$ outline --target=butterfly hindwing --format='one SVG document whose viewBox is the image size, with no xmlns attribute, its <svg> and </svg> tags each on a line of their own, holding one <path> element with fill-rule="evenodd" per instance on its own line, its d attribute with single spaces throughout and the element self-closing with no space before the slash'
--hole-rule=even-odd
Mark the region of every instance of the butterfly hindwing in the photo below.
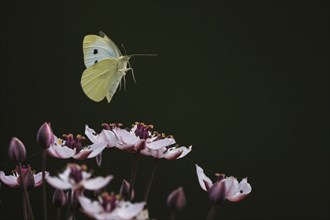
<svg viewBox="0 0 330 220">
<path fill-rule="evenodd" d="M 109 58 L 101 61 L 91 66 L 84 71 L 81 78 L 81 85 L 84 92 L 88 97 L 94 101 L 99 102 L 107 96 L 107 100 L 108 98 L 110 89 L 112 89 L 115 85 L 117 90 L 118 85 L 121 80 L 121 76 L 118 73 L 118 60 L 114 58 Z M 111 99 L 107 101 L 110 102 Z"/>
<path fill-rule="evenodd" d="M 121 55 L 120 54 L 119 50 L 115 44 L 105 35 L 102 37 L 95 35 L 87 35 L 86 37 L 85 35 L 83 42 L 83 46 L 84 60 L 86 68 L 90 67 L 91 66 L 96 63 L 108 58 L 117 58 Z"/>
</svg>

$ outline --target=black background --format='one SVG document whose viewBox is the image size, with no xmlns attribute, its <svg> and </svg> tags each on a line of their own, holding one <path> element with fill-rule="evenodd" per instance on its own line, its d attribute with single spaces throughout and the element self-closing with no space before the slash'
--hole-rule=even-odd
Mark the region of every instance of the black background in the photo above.
<svg viewBox="0 0 330 220">
<path fill-rule="evenodd" d="M 159 219 L 166 218 L 170 215 L 165 201 L 169 192 L 180 186 L 184 188 L 187 199 L 187 206 L 177 217 L 191 219 L 204 219 L 208 211 L 209 205 L 207 194 L 199 186 L 195 172 L 194 162 L 203 167 L 207 175 L 214 180 L 213 173 L 220 172 L 242 178 L 247 176 L 253 188 L 252 192 L 244 201 L 237 203 L 225 202 L 218 214 L 219 219 L 329 219 L 329 3 L 325 1 L 286 2 L 282 1 L 264 3 L 259 1 L 209 2 L 108 2 L 104 1 L 86 2 L 1 2 L 1 102 L 0 169 L 8 175 L 15 166 L 7 160 L 7 150 L 11 137 L 16 136 L 25 143 L 29 155 L 26 162 L 39 172 L 41 168 L 41 154 L 36 142 L 36 135 L 40 125 L 46 121 L 51 122 L 55 134 L 59 136 L 65 133 L 83 134 L 85 123 L 100 132 L 102 122 L 120 122 L 129 127 L 135 120 L 155 125 L 155 130 L 174 135 L 178 143 L 186 146 L 193 145 L 193 150 L 186 159 L 174 161 L 161 161 L 151 191 L 149 202 L 150 216 Z M 86 98 L 80 86 L 80 77 L 85 68 L 83 61 L 82 46 L 83 37 L 88 34 L 97 34 L 102 29 L 117 45 L 124 44 L 128 54 L 139 53 L 157 53 L 159 57 L 136 57 L 133 66 L 137 81 L 135 85 L 130 74 L 126 77 L 127 89 L 117 92 L 109 105 L 106 101 L 96 103 Z M 108 186 L 109 191 L 118 192 L 122 178 L 129 179 L 132 155 L 116 151 L 110 153 L 107 149 L 104 153 L 102 170 L 97 167 L 94 160 L 83 161 L 98 175 L 114 174 L 115 178 Z M 22 218 L 20 191 L 2 185 L 0 189 L 0 219 Z M 144 158 L 140 163 L 137 182 L 137 198 L 141 198 L 152 163 L 152 158 Z M 41 188 L 31 191 L 32 205 L 37 219 L 42 219 Z M 71 160 L 58 160 L 48 157 L 47 166 L 52 175 L 56 175 Z M 51 205 L 52 187 L 48 186 L 49 216 L 54 217 L 55 210 Z"/>
</svg>

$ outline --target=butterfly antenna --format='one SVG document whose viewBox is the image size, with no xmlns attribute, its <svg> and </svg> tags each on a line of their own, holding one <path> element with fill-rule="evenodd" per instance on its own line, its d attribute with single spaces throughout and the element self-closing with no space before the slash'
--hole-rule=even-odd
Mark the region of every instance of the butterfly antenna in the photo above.
<svg viewBox="0 0 330 220">
<path fill-rule="evenodd" d="M 130 57 L 130 58 L 136 56 L 159 56 L 156 54 L 132 54 L 127 56 Z"/>
<path fill-rule="evenodd" d="M 127 52 L 123 44 L 121 44 L 122 47 L 125 53 L 126 56 L 127 54 Z"/>
</svg>

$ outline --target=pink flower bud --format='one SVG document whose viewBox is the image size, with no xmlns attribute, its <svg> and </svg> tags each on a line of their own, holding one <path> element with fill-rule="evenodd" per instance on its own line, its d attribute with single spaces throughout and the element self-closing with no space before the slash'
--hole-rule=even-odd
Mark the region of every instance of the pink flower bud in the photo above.
<svg viewBox="0 0 330 220">
<path fill-rule="evenodd" d="M 25 160 L 26 154 L 26 150 L 24 145 L 18 138 L 14 137 L 13 137 L 10 143 L 8 153 L 9 158 L 13 161 L 17 163 L 19 162 L 23 162 Z"/>
<path fill-rule="evenodd" d="M 56 189 L 53 195 L 53 197 L 52 201 L 54 206 L 59 208 L 65 205 L 66 205 L 67 201 L 67 198 L 63 190 Z"/>
<path fill-rule="evenodd" d="M 51 128 L 50 123 L 45 122 L 39 129 L 37 135 L 37 141 L 39 145 L 42 149 L 47 149 L 54 141 L 54 135 Z"/>
<path fill-rule="evenodd" d="M 179 188 L 171 192 L 167 198 L 167 204 L 171 210 L 172 209 L 174 211 L 178 211 L 182 210 L 185 206 L 186 204 L 186 200 L 184 192 L 182 187 L 179 187 Z"/>
<path fill-rule="evenodd" d="M 35 181 L 34 176 L 31 170 L 32 169 L 27 169 L 27 172 L 25 173 L 23 173 L 23 181 L 25 186 L 28 191 L 31 191 L 35 186 Z"/>
<path fill-rule="evenodd" d="M 220 204 L 225 201 L 226 197 L 225 181 L 223 180 L 216 182 L 209 190 L 209 196 L 210 202 L 216 204 Z"/>
<path fill-rule="evenodd" d="M 124 179 L 122 182 L 122 184 L 120 189 L 119 194 L 126 199 L 128 198 L 129 190 L 130 186 L 129 182 L 128 182 Z M 135 195 L 134 190 L 132 191 L 131 200 L 133 200 Z"/>
</svg>

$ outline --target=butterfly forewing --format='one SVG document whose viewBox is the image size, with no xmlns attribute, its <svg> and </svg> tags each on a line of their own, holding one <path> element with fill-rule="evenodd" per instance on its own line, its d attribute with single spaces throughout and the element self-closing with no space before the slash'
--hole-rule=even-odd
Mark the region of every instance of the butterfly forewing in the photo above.
<svg viewBox="0 0 330 220">
<path fill-rule="evenodd" d="M 108 39 L 95 35 L 86 35 L 83 41 L 83 46 L 84 60 L 86 68 L 88 68 L 94 64 L 108 58 L 118 58 L 119 56 L 117 47 L 112 45 L 111 44 Z"/>
<path fill-rule="evenodd" d="M 109 90 L 113 88 L 114 85 L 118 87 L 119 81 L 120 83 L 121 78 L 118 73 L 117 59 L 113 58 L 109 58 L 101 61 L 91 66 L 84 71 L 81 78 L 81 85 L 84 92 L 88 97 L 94 101 L 98 102 L 102 100 L 107 96 L 107 100 L 108 98 Z M 107 101 L 110 102 L 111 99 Z"/>
<path fill-rule="evenodd" d="M 106 40 L 113 50 L 117 58 L 118 57 L 122 56 L 122 54 L 117 46 L 104 32 L 100 31 L 100 36 L 104 38 Z"/>
</svg>

